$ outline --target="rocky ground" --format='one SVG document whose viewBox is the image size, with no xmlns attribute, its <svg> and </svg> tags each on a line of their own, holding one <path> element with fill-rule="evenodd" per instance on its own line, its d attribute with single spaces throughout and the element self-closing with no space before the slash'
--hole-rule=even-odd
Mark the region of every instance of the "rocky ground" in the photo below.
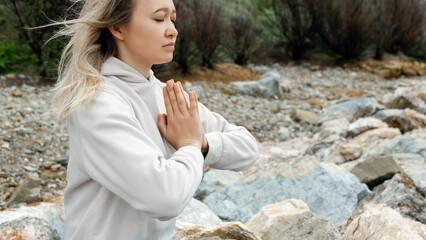
<svg viewBox="0 0 426 240">
<path fill-rule="evenodd" d="M 244 78 L 239 79 L 237 74 L 231 75 L 234 81 L 229 81 L 229 76 L 223 81 L 211 81 L 181 77 L 186 90 L 194 89 L 199 96 L 199 100 L 211 110 L 220 113 L 230 122 L 244 126 L 253 134 L 261 145 L 261 155 L 255 166 L 243 175 L 235 177 L 235 181 L 226 185 L 249 193 L 255 189 L 261 189 L 267 176 L 275 176 L 275 181 L 267 184 L 278 195 L 265 199 L 259 196 L 257 203 L 243 203 L 235 199 L 235 205 L 248 206 L 238 210 L 225 208 L 217 209 L 219 203 L 231 198 L 227 191 L 232 192 L 236 189 L 208 190 L 198 192 L 198 197 L 224 221 L 241 221 L 252 229 L 263 221 L 243 213 L 250 212 L 255 213 L 268 204 L 294 198 L 304 200 L 290 205 L 302 212 L 308 209 L 319 216 L 329 219 L 337 226 L 352 215 L 346 223 L 347 229 L 363 228 L 353 224 L 365 213 L 385 212 L 384 206 L 372 207 L 367 204 L 374 200 L 378 203 L 383 203 L 382 193 L 387 191 L 387 186 L 397 186 L 399 182 L 410 182 L 416 197 L 409 202 L 416 210 L 406 207 L 398 212 L 420 224 L 416 225 L 425 235 L 426 207 L 424 192 L 426 188 L 426 171 L 424 167 L 426 160 L 425 134 L 426 120 L 426 76 L 404 76 L 384 80 L 383 75 L 367 72 L 361 68 L 322 67 L 305 63 L 300 65 L 284 64 L 275 64 L 267 66 L 253 65 L 244 70 Z M 62 191 L 66 184 L 66 172 L 68 153 L 68 138 L 65 125 L 57 122 L 49 111 L 52 86 L 33 86 L 25 84 L 24 76 L 14 76 L 21 79 L 22 85 L 14 85 L 9 76 L 1 76 L 0 113 L 0 209 L 18 207 L 29 203 L 47 199 Z M 340 195 L 358 195 L 358 200 L 348 199 L 334 201 L 332 205 L 352 205 L 343 209 L 330 209 L 318 203 L 318 200 L 297 191 L 285 197 L 288 192 L 278 193 L 281 189 L 290 189 L 294 185 L 302 185 L 318 177 L 322 179 L 321 185 L 327 188 L 327 194 L 337 187 L 334 178 L 349 186 L 347 191 L 345 187 L 332 198 L 337 200 Z M 392 155 L 390 160 L 386 159 L 389 169 L 370 177 L 361 175 L 377 163 L 372 157 L 391 154 L 411 154 L 410 156 Z M 268 77 L 277 81 L 264 81 L 262 86 L 257 83 L 238 83 L 252 76 L 260 76 L 271 71 L 276 73 Z M 350 179 L 334 172 L 327 163 L 331 163 L 355 174 L 358 178 Z M 343 229 L 328 232 L 330 239 L 336 239 L 347 232 Z M 311 169 L 298 173 L 300 167 L 279 164 L 289 164 L 294 160 L 300 161 L 300 165 Z M 257 229 L 256 233 L 263 236 L 280 234 Z M 399 150 L 377 153 L 378 149 L 395 149 L 402 145 L 407 147 Z M 352 216 L 355 207 L 360 209 L 365 206 L 369 209 Z M 380 146 L 381 140 L 396 139 L 396 143 L 385 142 L 386 146 Z M 386 198 L 387 206 L 402 207 Z M 321 202 L 331 197 L 316 193 Z M 381 189 L 375 189 L 378 195 L 371 195 L 370 190 L 379 185 Z M 411 174 L 410 179 L 405 175 L 394 175 L 397 171 Z M 402 186 L 399 196 L 409 196 Z M 357 202 L 369 194 L 369 202 Z M 182 223 L 181 230 L 193 228 Z M 229 63 L 226 68 L 242 68 Z M 402 162 L 401 158 L 414 160 L 408 163 Z M 286 172 L 278 169 L 293 169 L 295 172 Z M 266 196 L 271 194 L 266 190 L 260 194 Z M 392 179 L 386 186 L 379 184 Z M 390 109 L 406 109 L 391 112 Z M 413 165 L 417 160 L 420 165 Z"/>
</svg>

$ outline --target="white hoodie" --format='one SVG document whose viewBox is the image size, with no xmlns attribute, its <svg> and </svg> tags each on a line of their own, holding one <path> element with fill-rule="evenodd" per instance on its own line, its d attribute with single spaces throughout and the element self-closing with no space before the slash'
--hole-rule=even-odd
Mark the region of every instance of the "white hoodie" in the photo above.
<svg viewBox="0 0 426 240">
<path fill-rule="evenodd" d="M 209 151 L 205 159 L 200 150 L 192 146 L 186 146 L 176 150 L 167 143 L 160 133 L 157 126 L 157 116 L 161 113 L 166 113 L 162 91 L 163 83 L 156 79 L 151 69 L 148 80 L 133 68 L 117 58 L 111 57 L 102 66 L 101 73 L 105 79 L 104 90 L 95 100 L 82 106 L 67 119 L 70 142 L 70 153 L 67 174 L 68 184 L 64 193 L 66 218 L 65 225 L 65 239 L 72 240 L 97 239 L 101 240 L 114 239 L 139 240 L 148 239 L 168 239 L 173 235 L 175 219 L 189 202 L 201 181 L 203 173 L 203 164 L 218 169 L 226 169 L 238 171 L 246 169 L 256 160 L 258 153 L 257 143 L 251 134 L 244 128 L 230 124 L 220 115 L 210 111 L 199 103 L 199 113 L 209 146 Z"/>
</svg>

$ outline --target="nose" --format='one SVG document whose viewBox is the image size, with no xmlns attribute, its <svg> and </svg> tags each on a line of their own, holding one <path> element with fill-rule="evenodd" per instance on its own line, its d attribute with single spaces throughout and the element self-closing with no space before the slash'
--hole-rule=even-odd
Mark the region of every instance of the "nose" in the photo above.
<svg viewBox="0 0 426 240">
<path fill-rule="evenodd" d="M 170 23 L 167 28 L 166 31 L 166 37 L 176 38 L 178 36 L 178 32 L 173 22 L 170 21 Z"/>
</svg>

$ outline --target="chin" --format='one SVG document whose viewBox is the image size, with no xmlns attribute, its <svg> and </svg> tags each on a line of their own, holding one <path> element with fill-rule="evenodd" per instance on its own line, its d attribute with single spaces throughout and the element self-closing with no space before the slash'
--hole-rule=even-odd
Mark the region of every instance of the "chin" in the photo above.
<svg viewBox="0 0 426 240">
<path fill-rule="evenodd" d="M 169 57 L 171 58 L 166 58 L 162 60 L 161 60 L 157 63 L 155 64 L 163 64 L 171 62 L 173 60 L 173 56 Z"/>
</svg>

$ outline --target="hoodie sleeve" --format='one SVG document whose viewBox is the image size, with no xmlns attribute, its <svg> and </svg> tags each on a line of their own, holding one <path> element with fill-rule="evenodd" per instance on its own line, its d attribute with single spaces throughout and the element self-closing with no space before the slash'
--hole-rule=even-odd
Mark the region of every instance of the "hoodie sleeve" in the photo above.
<svg viewBox="0 0 426 240">
<path fill-rule="evenodd" d="M 229 123 L 220 115 L 207 109 L 203 104 L 199 103 L 199 111 L 205 133 L 206 138 L 209 145 L 209 150 L 205 160 L 205 165 L 218 169 L 239 171 L 247 169 L 251 166 L 258 157 L 258 145 L 254 137 L 243 127 L 234 125 Z"/>
<path fill-rule="evenodd" d="M 72 131 L 78 131 L 79 135 L 82 166 L 90 177 L 110 191 L 120 197 L 134 208 L 145 212 L 148 216 L 162 220 L 168 220 L 178 215 L 191 199 L 201 181 L 204 159 L 200 150 L 192 146 L 186 146 L 177 150 L 169 159 L 165 159 L 163 155 L 152 140 L 146 135 L 135 117 L 132 109 L 125 100 L 105 91 L 92 102 L 81 107 L 73 116 Z"/>
</svg>

